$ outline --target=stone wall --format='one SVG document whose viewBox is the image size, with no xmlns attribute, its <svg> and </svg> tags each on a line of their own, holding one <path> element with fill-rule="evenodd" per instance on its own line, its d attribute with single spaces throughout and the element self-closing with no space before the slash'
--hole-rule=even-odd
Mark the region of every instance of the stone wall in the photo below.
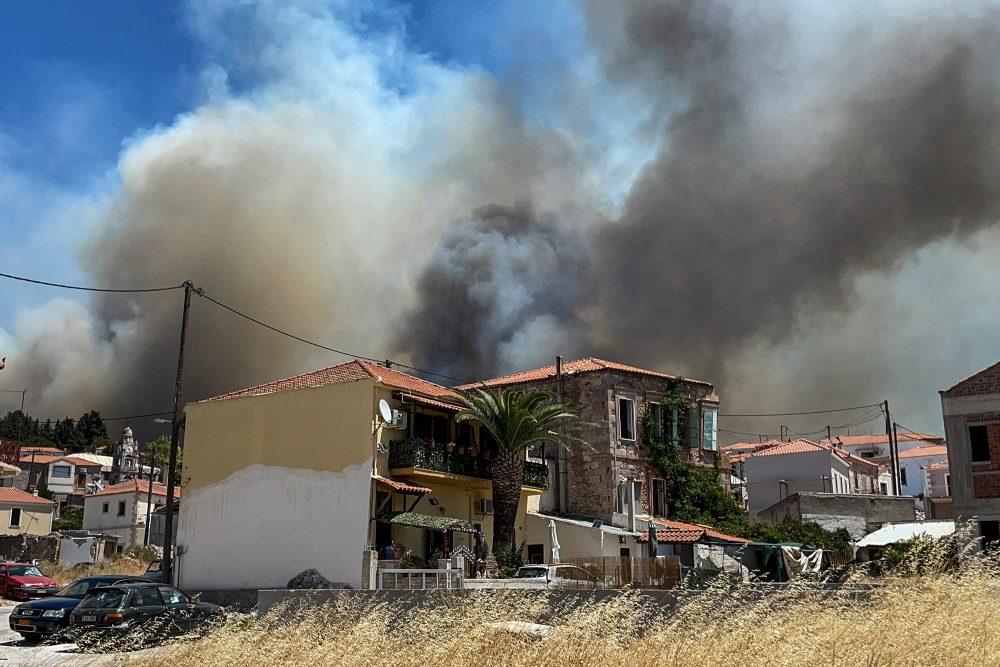
<svg viewBox="0 0 1000 667">
<path fill-rule="evenodd" d="M 58 558 L 59 537 L 55 534 L 44 536 L 14 535 L 0 535 L 0 555 L 11 561 L 27 562 L 36 559 L 56 562 Z"/>
</svg>

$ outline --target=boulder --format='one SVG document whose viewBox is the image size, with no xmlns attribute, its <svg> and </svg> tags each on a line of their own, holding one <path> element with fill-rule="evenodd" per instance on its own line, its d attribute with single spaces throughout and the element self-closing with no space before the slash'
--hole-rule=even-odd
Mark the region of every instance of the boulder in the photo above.
<svg viewBox="0 0 1000 667">
<path fill-rule="evenodd" d="M 352 588 L 349 584 L 342 582 L 332 582 L 327 579 L 315 569 L 311 568 L 298 574 L 289 581 L 287 585 L 287 589 L 348 589 Z"/>
</svg>

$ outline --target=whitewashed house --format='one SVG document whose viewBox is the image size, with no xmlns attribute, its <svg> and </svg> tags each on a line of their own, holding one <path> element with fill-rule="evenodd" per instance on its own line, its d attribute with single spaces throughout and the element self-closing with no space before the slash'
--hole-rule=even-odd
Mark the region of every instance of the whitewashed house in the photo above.
<svg viewBox="0 0 1000 667">
<path fill-rule="evenodd" d="M 106 487 L 100 491 L 86 496 L 84 508 L 83 529 L 90 531 L 114 535 L 119 538 L 119 550 L 135 545 L 143 545 L 147 514 L 166 503 L 166 486 L 155 481 L 152 486 L 152 504 L 149 503 L 149 481 L 133 479 Z M 176 497 L 180 497 L 180 488 L 175 488 Z"/>
</svg>

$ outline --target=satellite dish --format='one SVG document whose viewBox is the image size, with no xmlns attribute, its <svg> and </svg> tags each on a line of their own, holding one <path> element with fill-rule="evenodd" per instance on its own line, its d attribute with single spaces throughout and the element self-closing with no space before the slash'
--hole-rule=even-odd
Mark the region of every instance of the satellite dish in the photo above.
<svg viewBox="0 0 1000 667">
<path fill-rule="evenodd" d="M 381 418 L 384 423 L 391 423 L 393 418 L 392 412 L 393 412 L 389 404 L 384 398 L 379 401 L 379 413 Z"/>
</svg>

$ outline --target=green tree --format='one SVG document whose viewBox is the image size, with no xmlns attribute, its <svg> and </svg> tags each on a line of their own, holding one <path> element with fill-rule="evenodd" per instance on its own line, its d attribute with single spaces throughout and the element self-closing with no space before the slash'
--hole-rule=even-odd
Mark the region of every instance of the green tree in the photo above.
<svg viewBox="0 0 1000 667">
<path fill-rule="evenodd" d="M 155 453 L 155 459 L 156 467 L 164 471 L 169 467 L 170 436 L 162 435 L 153 440 L 146 442 L 141 448 L 143 459 L 143 465 L 148 465 L 150 452 Z M 183 468 L 182 464 L 183 460 L 183 448 L 178 447 L 177 460 L 177 470 L 180 472 Z M 181 480 L 180 474 L 175 477 L 176 483 L 180 484 Z M 163 475 L 160 477 L 164 482 L 167 476 Z"/>
<path fill-rule="evenodd" d="M 475 420 L 493 436 L 494 448 L 492 452 L 492 488 L 494 516 L 493 554 L 505 554 L 515 549 L 514 539 L 516 514 L 520 498 L 526 455 L 529 448 L 544 441 L 556 442 L 561 447 L 580 440 L 567 434 L 564 429 L 579 422 L 578 410 L 575 406 L 553 402 L 553 395 L 547 392 L 527 393 L 521 388 L 508 388 L 498 394 L 484 389 L 458 392 L 458 401 L 463 407 L 456 417 L 459 422 Z"/>
<path fill-rule="evenodd" d="M 82 530 L 83 522 L 83 507 L 67 506 L 62 508 L 60 518 L 53 523 L 53 530 L 57 531 L 68 530 Z"/>
<path fill-rule="evenodd" d="M 57 420 L 54 428 L 53 439 L 58 446 L 71 453 L 80 452 L 84 450 L 86 442 L 82 434 L 77 428 L 73 418 L 66 417 L 64 420 Z"/>
<path fill-rule="evenodd" d="M 108 432 L 105 424 L 99 412 L 92 410 L 83 414 L 76 422 L 76 427 L 84 444 L 83 446 L 86 451 L 94 451 L 99 440 L 108 438 Z"/>
<path fill-rule="evenodd" d="M 0 419 L 0 437 L 16 440 L 23 442 L 32 437 L 38 434 L 38 423 L 25 413 L 20 410 L 15 410 L 9 412 Z"/>
</svg>

